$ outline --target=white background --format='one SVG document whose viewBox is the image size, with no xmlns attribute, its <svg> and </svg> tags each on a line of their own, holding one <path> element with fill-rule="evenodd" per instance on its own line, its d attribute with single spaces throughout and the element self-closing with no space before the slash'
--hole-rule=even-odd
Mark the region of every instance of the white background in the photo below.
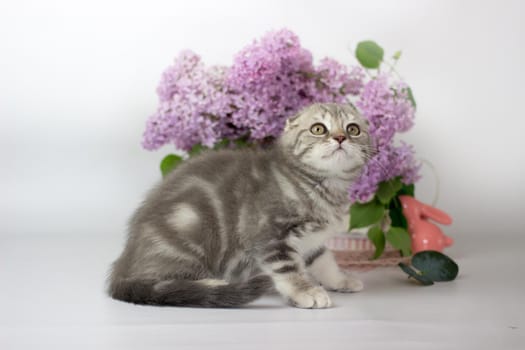
<svg viewBox="0 0 525 350">
<path fill-rule="evenodd" d="M 160 75 L 181 49 L 190 48 L 201 54 L 207 64 L 230 64 L 234 53 L 269 30 L 286 27 L 296 32 L 317 60 L 329 55 L 349 64 L 356 63 L 351 52 L 359 40 L 374 39 L 390 53 L 403 49 L 399 70 L 413 89 L 418 105 L 417 125 L 403 138 L 415 145 L 419 157 L 430 160 L 437 169 L 441 183 L 439 206 L 451 214 L 456 222 L 448 231 L 455 238 L 486 234 L 521 233 L 522 198 L 525 194 L 523 148 L 524 112 L 524 5 L 519 1 L 216 1 L 171 1 L 131 1 L 5 1 L 0 4 L 0 194 L 1 235 L 55 234 L 123 236 L 127 219 L 146 191 L 159 177 L 158 162 L 172 148 L 168 147 L 153 153 L 141 149 L 140 142 L 146 119 L 156 109 L 157 97 L 155 91 Z M 433 196 L 434 180 L 427 168 L 418 190 L 419 197 L 428 202 Z"/>
<path fill-rule="evenodd" d="M 0 1 L 0 349 L 6 349 L 226 349 L 318 349 L 323 348 L 390 349 L 522 349 L 525 341 L 524 265 L 522 221 L 525 192 L 524 139 L 524 6 L 521 1 L 348 1 L 146 1 L 13 1 Z M 420 157 L 431 161 L 437 169 L 441 184 L 439 206 L 449 212 L 456 222 L 445 231 L 457 241 L 447 252 L 461 266 L 458 280 L 424 288 L 408 283 L 398 268 L 378 269 L 360 274 L 366 290 L 354 295 L 331 294 L 335 308 L 319 311 L 293 309 L 277 296 L 267 296 L 242 309 L 194 309 L 143 307 L 111 300 L 104 292 L 104 278 L 110 263 L 117 257 L 124 241 L 126 221 L 149 187 L 160 178 L 158 163 L 171 147 L 152 153 L 141 149 L 140 142 L 146 119 L 156 109 L 157 97 L 155 91 L 160 75 L 181 49 L 190 48 L 202 55 L 207 64 L 230 64 L 234 53 L 268 30 L 286 27 L 295 31 L 317 60 L 329 55 L 349 64 L 355 63 L 352 52 L 358 40 L 374 39 L 390 53 L 403 49 L 399 70 L 413 89 L 419 106 L 415 128 L 402 138 L 414 144 Z M 416 194 L 424 201 L 432 201 L 435 183 L 427 167 Z"/>
</svg>

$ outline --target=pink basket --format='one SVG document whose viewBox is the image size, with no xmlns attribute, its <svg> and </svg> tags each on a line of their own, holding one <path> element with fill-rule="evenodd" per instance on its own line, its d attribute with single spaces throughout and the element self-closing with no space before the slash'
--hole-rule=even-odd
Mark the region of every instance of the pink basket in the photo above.
<svg viewBox="0 0 525 350">
<path fill-rule="evenodd" d="M 329 240 L 325 245 L 333 252 L 337 262 L 341 268 L 348 269 L 368 270 L 380 266 L 394 266 L 401 262 L 408 262 L 411 257 L 401 257 L 399 251 L 387 244 L 383 253 L 379 259 L 372 260 L 375 251 L 375 247 L 367 237 L 359 234 L 350 234 L 346 233 L 337 236 Z"/>
</svg>

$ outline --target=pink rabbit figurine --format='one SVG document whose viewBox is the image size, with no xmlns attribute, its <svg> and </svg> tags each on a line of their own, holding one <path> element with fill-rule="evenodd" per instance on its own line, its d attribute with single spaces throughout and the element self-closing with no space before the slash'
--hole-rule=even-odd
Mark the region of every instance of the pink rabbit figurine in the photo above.
<svg viewBox="0 0 525 350">
<path fill-rule="evenodd" d="M 403 213 L 408 223 L 408 230 L 411 236 L 412 244 L 412 253 L 415 253 L 426 250 L 433 250 L 441 252 L 444 248 L 453 244 L 453 240 L 449 237 L 443 234 L 440 228 L 427 219 L 430 219 L 442 224 L 448 225 L 452 223 L 452 219 L 444 212 L 433 207 L 420 202 L 411 196 L 403 195 L 399 197 L 403 207 Z"/>
</svg>

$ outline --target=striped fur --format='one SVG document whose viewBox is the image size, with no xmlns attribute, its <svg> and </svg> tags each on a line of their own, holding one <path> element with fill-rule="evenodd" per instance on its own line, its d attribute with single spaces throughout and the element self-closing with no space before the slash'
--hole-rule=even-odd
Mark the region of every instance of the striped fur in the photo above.
<svg viewBox="0 0 525 350">
<path fill-rule="evenodd" d="M 353 291 L 363 288 L 360 283 L 339 271 L 330 252 L 323 248 L 325 240 L 334 234 L 345 230 L 348 218 L 347 188 L 360 172 L 370 148 L 366 123 L 352 108 L 333 104 L 311 106 L 289 120 L 282 137 L 270 148 L 263 149 L 210 151 L 186 161 L 152 190 L 130 220 L 128 241 L 121 255 L 113 265 L 109 278 L 109 294 L 115 299 L 142 304 L 214 307 L 230 307 L 248 303 L 273 288 L 283 295 L 292 305 L 305 308 L 329 307 L 332 301 L 317 281 L 330 290 Z M 320 121 L 327 129 L 326 135 L 313 135 L 309 128 Z M 352 137 L 344 131 L 349 123 L 359 124 L 361 135 Z M 341 144 L 333 137 L 341 135 L 346 138 Z"/>
</svg>

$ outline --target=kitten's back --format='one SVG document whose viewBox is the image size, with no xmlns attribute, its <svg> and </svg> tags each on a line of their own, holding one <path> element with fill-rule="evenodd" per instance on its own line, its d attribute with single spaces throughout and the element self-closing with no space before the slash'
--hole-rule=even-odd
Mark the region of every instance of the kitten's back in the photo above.
<svg viewBox="0 0 525 350">
<path fill-rule="evenodd" d="M 188 306 L 236 306 L 252 301 L 272 287 L 272 281 L 266 276 L 259 276 L 256 269 L 241 278 L 240 274 L 253 268 L 254 263 L 240 255 L 247 248 L 243 243 L 251 241 L 250 232 L 239 232 L 243 220 L 253 225 L 257 225 L 256 213 L 265 211 L 260 205 L 268 205 L 276 198 L 276 189 L 269 180 L 271 165 L 278 157 L 272 148 L 265 150 L 232 150 L 208 151 L 183 163 L 152 190 L 130 220 L 129 238 L 121 257 L 114 263 L 110 277 L 109 293 L 114 299 L 143 304 L 162 304 Z M 199 220 L 190 230 L 182 231 L 166 224 L 172 221 L 174 210 L 181 203 L 192 209 Z M 226 283 L 207 283 L 211 280 L 221 281 Z M 250 219 L 242 218 L 251 212 Z M 237 268 L 240 276 L 233 276 Z M 229 281 L 222 280 L 229 273 Z"/>
</svg>

